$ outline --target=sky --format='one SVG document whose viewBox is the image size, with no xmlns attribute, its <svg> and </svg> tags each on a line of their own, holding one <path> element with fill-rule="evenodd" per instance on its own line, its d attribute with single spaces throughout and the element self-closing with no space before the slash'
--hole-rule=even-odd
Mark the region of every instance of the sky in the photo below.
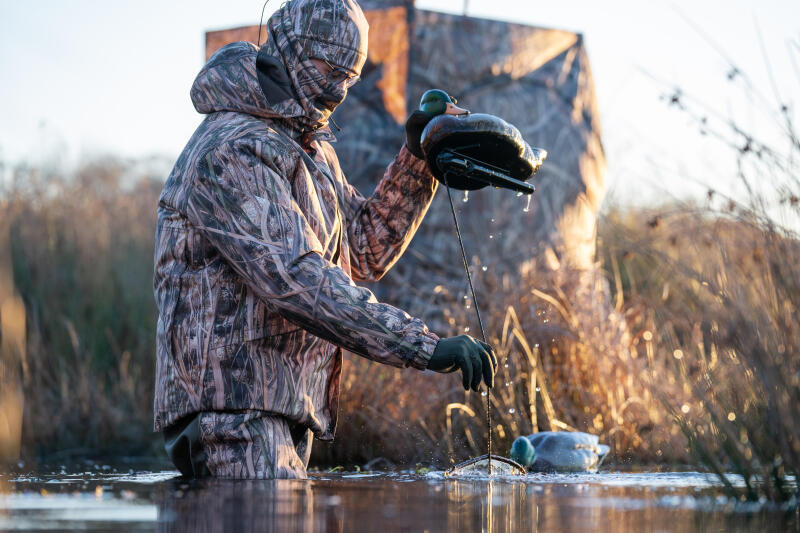
<svg viewBox="0 0 800 533">
<path fill-rule="evenodd" d="M 779 102 L 796 105 L 800 91 L 800 2 L 793 0 L 678 0 L 673 2 L 621 0 L 565 0 L 546 2 L 510 0 L 470 0 L 465 7 L 468 15 L 575 31 L 583 34 L 596 84 L 608 164 L 608 196 L 625 203 L 702 194 L 706 186 L 734 189 L 731 152 L 700 133 L 698 125 L 662 99 L 679 87 L 707 112 L 734 119 L 763 138 L 780 144 L 773 111 Z M 8 164 L 45 161 L 72 164 L 103 153 L 135 158 L 158 155 L 174 161 L 201 119 L 188 100 L 191 83 L 204 62 L 204 31 L 257 23 L 262 2 L 249 0 L 110 1 L 106 0 L 0 0 L 0 160 Z M 438 0 L 418 0 L 417 8 L 462 14 L 466 3 Z M 733 62 L 746 75 L 727 80 Z M 272 0 L 266 16 L 277 7 L 280 0 Z"/>
</svg>

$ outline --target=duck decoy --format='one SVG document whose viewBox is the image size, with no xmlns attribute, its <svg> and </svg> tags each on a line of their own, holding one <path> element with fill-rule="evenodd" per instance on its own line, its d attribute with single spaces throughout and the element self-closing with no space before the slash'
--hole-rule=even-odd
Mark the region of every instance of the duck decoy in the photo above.
<svg viewBox="0 0 800 533">
<path fill-rule="evenodd" d="M 476 190 L 490 185 L 509 189 L 526 194 L 531 194 L 536 190 L 533 185 L 525 182 L 538 171 L 547 155 L 546 150 L 530 147 L 517 128 L 496 116 L 483 113 L 472 113 L 455 105 L 455 100 L 442 90 L 432 89 L 424 93 L 420 103 L 420 110 L 433 117 L 423 130 L 421 137 L 421 148 L 431 172 L 439 181 L 459 190 Z"/>
<path fill-rule="evenodd" d="M 581 432 L 555 432 L 547 431 L 519 437 L 513 442 L 509 457 L 530 471 L 539 472 L 595 472 L 610 450 L 609 446 L 600 444 L 597 436 Z"/>
</svg>

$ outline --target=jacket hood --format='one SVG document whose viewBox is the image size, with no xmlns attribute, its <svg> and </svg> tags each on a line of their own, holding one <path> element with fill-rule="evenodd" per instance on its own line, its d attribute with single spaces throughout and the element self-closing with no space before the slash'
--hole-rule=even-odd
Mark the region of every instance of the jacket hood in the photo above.
<svg viewBox="0 0 800 533">
<path fill-rule="evenodd" d="M 190 94 L 193 105 L 199 113 L 206 114 L 222 111 L 240 112 L 263 118 L 289 118 L 303 115 L 303 108 L 295 101 L 281 102 L 280 111 L 271 105 L 259 84 L 256 68 L 257 49 L 253 44 L 242 41 L 229 44 L 221 48 L 213 55 L 195 78 Z"/>
<path fill-rule="evenodd" d="M 286 3 L 271 16 L 267 24 L 274 43 L 282 56 L 289 71 L 303 70 L 303 63 L 310 58 L 323 59 L 359 75 L 367 59 L 369 25 L 359 5 L 353 0 L 293 0 Z"/>
<path fill-rule="evenodd" d="M 291 0 L 276 11 L 267 22 L 268 36 L 260 51 L 252 43 L 242 42 L 232 43 L 223 47 L 214 54 L 196 77 L 191 92 L 191 98 L 196 110 L 205 114 L 221 111 L 241 112 L 263 118 L 282 118 L 293 129 L 302 133 L 306 139 L 335 140 L 328 126 L 328 119 L 335 105 L 320 106 L 320 98 L 340 103 L 346 95 L 346 89 L 330 85 L 314 65 L 312 58 L 321 59 L 359 75 L 367 57 L 368 24 L 360 7 L 352 0 Z"/>
<path fill-rule="evenodd" d="M 268 37 L 262 48 L 262 52 L 282 63 L 298 102 L 305 112 L 304 128 L 307 132 L 326 126 L 331 112 L 346 96 L 346 89 L 329 83 L 314 65 L 313 59 L 323 60 L 334 66 L 345 69 L 353 75 L 359 75 L 367 57 L 368 33 L 369 26 L 359 5 L 352 0 L 291 0 L 280 7 L 267 21 Z"/>
</svg>

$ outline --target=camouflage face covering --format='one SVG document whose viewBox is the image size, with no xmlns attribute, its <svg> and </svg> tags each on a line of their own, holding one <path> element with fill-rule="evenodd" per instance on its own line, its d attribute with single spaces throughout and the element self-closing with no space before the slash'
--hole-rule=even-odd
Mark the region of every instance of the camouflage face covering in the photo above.
<svg viewBox="0 0 800 533">
<path fill-rule="evenodd" d="M 305 116 L 297 118 L 307 130 L 312 131 L 325 126 L 334 109 L 346 97 L 346 89 L 328 82 L 311 61 L 312 58 L 320 59 L 350 72 L 354 75 L 359 75 L 367 57 L 368 24 L 359 5 L 352 0 L 292 0 L 276 11 L 268 21 L 269 37 L 264 46 L 272 56 L 279 57 L 285 66 L 300 104 L 305 112 Z"/>
</svg>

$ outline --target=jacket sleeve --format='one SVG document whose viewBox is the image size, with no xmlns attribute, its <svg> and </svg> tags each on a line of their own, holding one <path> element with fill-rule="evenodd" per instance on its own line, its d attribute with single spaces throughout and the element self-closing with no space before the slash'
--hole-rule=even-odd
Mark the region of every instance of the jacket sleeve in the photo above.
<svg viewBox="0 0 800 533">
<path fill-rule="evenodd" d="M 347 227 L 352 274 L 357 281 L 372 281 L 380 279 L 394 264 L 406 250 L 426 213 L 437 189 L 438 183 L 429 171 L 425 162 L 411 154 L 404 145 L 388 168 L 372 195 L 366 199 L 353 187 L 345 182 L 343 187 L 344 195 L 343 201 Z"/>
<path fill-rule="evenodd" d="M 378 302 L 369 290 L 356 286 L 346 273 L 322 257 L 322 246 L 291 195 L 289 184 L 277 168 L 270 167 L 253 156 L 248 159 L 233 148 L 222 148 L 207 156 L 200 162 L 197 175 L 186 195 L 186 213 L 189 220 L 215 247 L 230 266 L 259 297 L 272 306 L 285 318 L 313 334 L 357 354 L 388 365 L 425 369 L 439 338 L 421 321 L 392 306 Z"/>
</svg>

